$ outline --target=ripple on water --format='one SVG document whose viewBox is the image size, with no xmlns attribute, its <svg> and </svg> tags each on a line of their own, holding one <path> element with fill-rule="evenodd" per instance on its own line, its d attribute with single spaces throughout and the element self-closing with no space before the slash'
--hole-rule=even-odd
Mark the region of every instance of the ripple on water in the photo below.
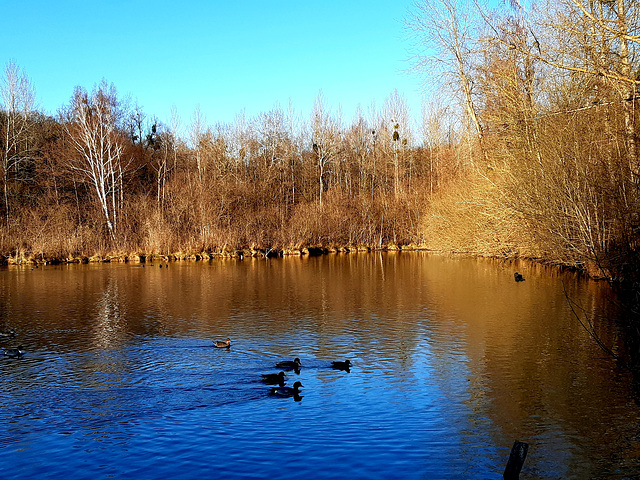
<svg viewBox="0 0 640 480">
<path fill-rule="evenodd" d="M 244 262 L 226 270 L 222 264 L 191 264 L 162 271 L 163 281 L 154 280 L 160 269 L 80 269 L 75 287 L 60 276 L 50 285 L 19 285 L 6 304 L 7 314 L 21 326 L 29 353 L 24 359 L 0 362 L 0 423 L 0 466 L 16 470 L 24 478 L 181 477 L 210 476 L 214 464 L 218 475 L 233 478 L 297 477 L 305 478 L 499 478 L 513 439 L 525 437 L 531 444 L 526 473 L 533 477 L 599 478 L 615 473 L 614 453 L 631 479 L 640 469 L 634 459 L 633 421 L 639 413 L 624 382 L 610 373 L 612 368 L 563 314 L 560 282 L 528 275 L 525 284 L 514 288 L 511 271 L 501 283 L 502 267 L 480 268 L 473 262 L 428 260 L 419 256 L 374 256 L 330 257 L 297 262 Z M 300 373 L 288 372 L 287 385 L 299 379 L 304 385 L 301 400 L 272 397 L 260 375 L 278 371 L 275 362 L 296 357 L 303 361 Z M 43 292 L 59 292 L 47 299 L 58 306 L 26 316 L 15 299 L 39 305 Z M 330 361 L 348 359 L 354 364 L 350 372 L 332 370 Z M 232 337 L 231 349 L 214 349 L 210 339 Z M 0 286 L 9 292 L 15 279 Z"/>
</svg>

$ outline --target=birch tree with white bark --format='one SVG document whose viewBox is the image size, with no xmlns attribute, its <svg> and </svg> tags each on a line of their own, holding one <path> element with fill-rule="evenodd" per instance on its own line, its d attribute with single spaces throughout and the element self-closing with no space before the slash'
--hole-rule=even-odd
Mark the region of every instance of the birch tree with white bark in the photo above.
<svg viewBox="0 0 640 480">
<path fill-rule="evenodd" d="M 119 217 L 124 201 L 124 177 L 128 166 L 123 158 L 124 146 L 122 133 L 119 129 L 120 113 L 116 90 L 113 84 L 107 84 L 104 80 L 89 94 L 82 88 L 76 88 L 64 123 L 67 134 L 78 154 L 76 158 L 70 160 L 70 167 L 81 174 L 90 186 L 99 204 L 110 238 L 115 241 L 119 224 Z"/>
<path fill-rule="evenodd" d="M 9 62 L 5 68 L 5 74 L 0 83 L 0 108 L 2 115 L 0 122 L 0 167 L 2 179 L 2 190 L 6 224 L 9 225 L 10 214 L 9 187 L 11 177 L 16 175 L 21 162 L 27 157 L 29 148 L 28 137 L 35 100 L 35 90 L 25 72 L 19 68 L 15 62 Z"/>
</svg>

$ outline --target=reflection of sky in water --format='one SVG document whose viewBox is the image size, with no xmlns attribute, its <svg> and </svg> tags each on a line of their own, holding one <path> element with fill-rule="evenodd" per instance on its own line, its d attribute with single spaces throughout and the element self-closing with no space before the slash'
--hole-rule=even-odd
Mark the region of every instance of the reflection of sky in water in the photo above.
<svg viewBox="0 0 640 480">
<path fill-rule="evenodd" d="M 123 335 L 123 330 L 126 326 L 123 320 L 124 312 L 121 311 L 121 301 L 117 279 L 109 277 L 104 290 L 96 305 L 96 316 L 94 324 L 94 333 L 92 337 L 95 343 L 94 347 L 98 349 L 102 349 L 114 347 L 121 342 Z"/>
<path fill-rule="evenodd" d="M 615 366 L 601 355 L 568 312 L 559 277 L 532 268 L 523 284 L 513 282 L 511 267 L 497 263 L 412 255 L 374 255 L 325 256 L 313 259 L 254 260 L 172 264 L 169 269 L 120 265 L 58 267 L 34 272 L 0 271 L 5 318 L 18 330 L 29 353 L 22 361 L 0 361 L 1 422 L 8 427 L 0 436 L 0 466 L 12 466 L 26 476 L 60 478 L 74 471 L 73 478 L 95 478 L 112 474 L 154 478 L 171 475 L 210 475 L 212 464 L 221 464 L 219 473 L 232 477 L 297 476 L 319 478 L 497 478 L 502 472 L 513 440 L 527 441 L 532 446 L 523 472 L 528 478 L 591 477 L 616 471 L 615 462 L 624 462 L 631 473 L 640 473 L 640 466 L 619 446 L 634 449 L 633 430 L 640 415 L 627 386 L 628 378 L 614 375 Z M 301 380 L 303 400 L 272 399 L 259 376 L 274 371 L 276 360 L 302 358 L 301 374 L 288 373 L 287 384 Z M 582 303 L 601 309 L 597 289 L 568 277 L 562 277 Z M 350 374 L 330 369 L 330 361 L 349 358 L 353 364 Z M 212 349 L 211 339 L 231 337 L 232 349 Z M 601 324 L 606 341 L 617 338 L 611 324 Z"/>
</svg>

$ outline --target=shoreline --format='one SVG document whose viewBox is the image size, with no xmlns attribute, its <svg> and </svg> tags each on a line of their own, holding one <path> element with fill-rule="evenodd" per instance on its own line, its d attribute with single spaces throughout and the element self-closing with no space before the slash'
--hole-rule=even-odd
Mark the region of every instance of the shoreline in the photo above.
<svg viewBox="0 0 640 480">
<path fill-rule="evenodd" d="M 271 258 L 289 256 L 317 256 L 341 253 L 369 253 L 379 251 L 434 251 L 425 246 L 411 245 L 398 246 L 394 245 L 386 246 L 345 246 L 337 247 L 315 246 L 295 248 L 264 248 L 224 249 L 219 251 L 179 252 L 169 254 L 147 253 L 118 253 L 83 255 L 77 255 L 70 257 L 58 257 L 41 254 L 33 255 L 3 255 L 0 261 L 0 266 L 17 265 L 39 265 L 81 263 L 152 263 L 156 261 L 166 262 L 189 261 L 204 261 L 227 258 L 260 257 L 266 257 Z"/>
<path fill-rule="evenodd" d="M 119 253 L 84 255 L 79 255 L 64 258 L 41 255 L 3 255 L 0 259 L 0 267 L 13 266 L 30 266 L 76 264 L 120 263 L 144 264 L 201 261 L 210 261 L 228 259 L 259 258 L 304 257 L 312 257 L 335 254 L 374 253 L 379 252 L 423 252 L 439 255 L 454 257 L 483 258 L 511 262 L 522 261 L 579 273 L 590 279 L 599 281 L 612 279 L 604 275 L 594 266 L 582 266 L 571 265 L 547 258 L 530 257 L 511 252 L 502 255 L 474 252 L 438 250 L 425 245 L 409 244 L 410 245 L 356 246 L 314 246 L 295 248 L 259 248 L 231 249 L 209 252 L 180 252 L 169 254 L 147 253 Z"/>
</svg>

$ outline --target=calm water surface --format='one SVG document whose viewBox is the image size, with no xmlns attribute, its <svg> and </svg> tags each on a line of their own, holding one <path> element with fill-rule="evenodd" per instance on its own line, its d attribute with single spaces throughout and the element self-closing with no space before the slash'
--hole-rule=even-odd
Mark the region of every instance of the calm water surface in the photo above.
<svg viewBox="0 0 640 480">
<path fill-rule="evenodd" d="M 0 358 L 0 469 L 4 478 L 212 478 L 315 478 L 500 479 L 514 439 L 531 444 L 521 479 L 640 478 L 640 409 L 628 374 L 598 348 L 571 312 L 563 290 L 584 309 L 583 318 L 593 322 L 605 344 L 621 352 L 624 338 L 614 320 L 616 312 L 605 285 L 538 267 L 407 253 L 339 255 L 311 258 L 223 260 L 210 263 L 171 263 L 168 268 L 122 264 L 19 267 L 0 269 L 0 326 L 14 329 L 20 337 L 0 340 L 0 348 L 23 345 L 28 353 L 21 359 Z M 263 373 L 277 372 L 275 361 L 296 357 L 302 360 L 301 373 L 290 372 L 286 383 L 303 382 L 302 399 L 274 398 L 260 379 Z M 331 361 L 349 358 L 354 365 L 349 373 L 330 369 Z M 211 339 L 232 338 L 231 349 L 213 349 Z M 516 267 L 527 279 L 520 284 L 512 279 Z"/>
</svg>

